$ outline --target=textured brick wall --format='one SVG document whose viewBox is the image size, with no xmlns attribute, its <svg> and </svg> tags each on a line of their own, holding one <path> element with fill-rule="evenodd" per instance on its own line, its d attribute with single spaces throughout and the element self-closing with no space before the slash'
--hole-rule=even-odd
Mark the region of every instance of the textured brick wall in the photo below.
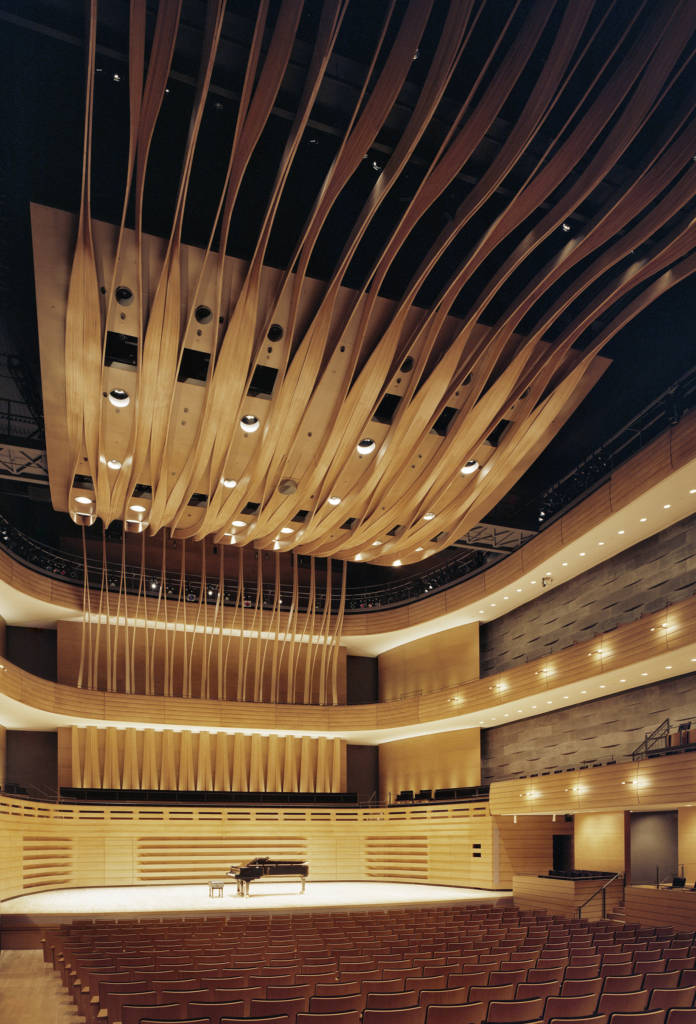
<svg viewBox="0 0 696 1024">
<path fill-rule="evenodd" d="M 481 674 L 485 676 L 562 649 L 696 594 L 696 516 L 692 516 L 661 533 L 640 543 L 571 581 L 543 592 L 539 598 L 506 615 L 480 627 L 480 648 Z"/>
<path fill-rule="evenodd" d="M 482 731 L 482 782 L 487 783 L 507 778 L 561 770 L 568 767 L 577 767 L 587 760 L 602 762 L 622 759 L 633 751 L 648 733 L 668 717 L 673 724 L 690 717 L 696 727 L 696 674 L 690 673 L 679 677 L 487 730 Z"/>
</svg>

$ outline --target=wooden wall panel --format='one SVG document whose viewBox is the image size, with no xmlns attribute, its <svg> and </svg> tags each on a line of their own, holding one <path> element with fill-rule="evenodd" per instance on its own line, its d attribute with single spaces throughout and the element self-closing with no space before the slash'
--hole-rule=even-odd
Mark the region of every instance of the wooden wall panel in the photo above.
<svg viewBox="0 0 696 1024">
<path fill-rule="evenodd" d="M 615 764 L 530 779 L 519 779 L 492 783 L 490 793 L 491 813 L 498 815 L 545 813 L 581 813 L 606 811 L 674 809 L 689 803 L 696 803 L 696 751 L 623 764 Z"/>
<path fill-rule="evenodd" d="M 519 910 L 544 910 L 549 913 L 570 917 L 577 917 L 579 908 L 584 904 L 581 915 L 588 920 L 596 920 L 602 917 L 602 903 L 601 896 L 594 896 L 602 882 L 595 880 L 565 880 L 540 877 L 535 875 L 515 875 L 513 879 L 513 901 Z M 606 887 L 606 909 L 609 914 L 623 898 L 623 884 L 621 880 L 617 880 Z"/>
<path fill-rule="evenodd" d="M 401 790 L 414 790 L 477 786 L 481 783 L 480 729 L 473 728 L 406 739 L 379 745 L 379 774 L 380 798 L 384 800 L 393 799 Z"/>
<path fill-rule="evenodd" d="M 507 853 L 501 858 L 498 827 L 485 804 L 445 804 L 387 808 L 158 806 L 155 802 L 141 805 L 48 805 L 0 795 L 0 900 L 29 891 L 77 886 L 206 881 L 227 871 L 230 864 L 261 855 L 307 857 L 311 880 L 403 880 L 498 889 L 512 887 L 512 863 L 532 863 L 528 854 L 522 860 L 514 854 L 515 843 L 507 843 Z M 528 821 L 518 833 L 531 848 L 545 849 L 548 821 Z"/>
<path fill-rule="evenodd" d="M 148 730 L 87 727 L 59 730 L 60 785 L 93 788 L 130 788 L 211 791 L 215 789 L 258 792 L 304 792 L 343 792 L 346 778 L 346 742 L 338 738 L 250 735 L 184 730 Z"/>
<path fill-rule="evenodd" d="M 657 889 L 645 886 L 628 886 L 625 891 L 625 914 L 627 923 L 638 922 L 645 927 L 658 926 L 669 926 L 676 930 L 693 932 L 696 919 L 696 892 L 684 889 Z"/>
<path fill-rule="evenodd" d="M 392 700 L 417 690 L 425 693 L 451 686 L 456 686 L 478 678 L 479 672 L 479 654 L 478 623 L 471 623 L 440 632 L 399 646 L 379 656 L 378 664 L 380 701 Z"/>
<path fill-rule="evenodd" d="M 624 811 L 608 813 L 595 813 L 577 814 L 575 818 L 574 841 L 574 867 L 579 870 L 618 872 L 624 873 L 625 867 L 624 832 Z"/>
<path fill-rule="evenodd" d="M 0 725 L 0 790 L 4 789 L 6 778 L 6 730 L 4 726 Z"/>
<path fill-rule="evenodd" d="M 678 863 L 683 866 L 688 885 L 693 886 L 696 882 L 696 807 L 680 807 L 678 813 Z"/>
<path fill-rule="evenodd" d="M 494 818 L 493 833 L 495 866 L 495 877 L 499 880 L 505 879 L 507 884 L 512 876 L 546 874 L 553 866 L 553 834 L 572 835 L 572 822 L 567 822 L 559 815 L 554 822 L 551 816 L 518 816 L 516 822 L 514 818 L 500 817 Z M 504 883 L 497 881 L 496 885 Z"/>
</svg>

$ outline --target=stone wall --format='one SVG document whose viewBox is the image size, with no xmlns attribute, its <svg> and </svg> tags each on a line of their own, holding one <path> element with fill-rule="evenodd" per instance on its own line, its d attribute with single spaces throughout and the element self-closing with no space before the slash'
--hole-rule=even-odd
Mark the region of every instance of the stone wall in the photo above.
<svg viewBox="0 0 696 1024">
<path fill-rule="evenodd" d="M 494 728 L 482 731 L 482 780 L 484 784 L 508 778 L 556 771 L 579 766 L 586 761 L 603 763 L 628 757 L 649 732 L 653 731 L 664 719 L 669 718 L 674 728 L 681 721 L 691 719 L 696 727 L 696 673 L 685 675 Z"/>
<path fill-rule="evenodd" d="M 535 600 L 493 621 L 480 625 L 480 648 L 481 676 L 489 675 L 562 649 L 685 599 L 696 592 L 696 515 L 648 539 L 568 582 L 548 590 Z"/>
</svg>

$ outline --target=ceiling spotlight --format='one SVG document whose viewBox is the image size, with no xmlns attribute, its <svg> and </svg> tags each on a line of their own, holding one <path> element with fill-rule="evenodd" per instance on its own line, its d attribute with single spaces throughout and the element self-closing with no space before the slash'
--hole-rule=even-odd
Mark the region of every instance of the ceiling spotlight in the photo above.
<svg viewBox="0 0 696 1024">
<path fill-rule="evenodd" d="M 373 159 L 371 163 L 372 168 L 376 173 L 380 173 L 383 169 L 382 163 L 381 165 L 377 159 Z"/>
<path fill-rule="evenodd" d="M 563 222 L 562 226 L 562 230 L 566 233 L 570 232 L 571 230 L 571 225 L 567 222 Z"/>
<path fill-rule="evenodd" d="M 337 496 L 333 495 L 327 499 L 328 503 L 332 506 L 338 506 L 341 502 L 341 498 Z"/>
<path fill-rule="evenodd" d="M 359 553 L 354 556 L 354 560 L 357 561 L 361 561 L 363 556 Z"/>
<path fill-rule="evenodd" d="M 222 477 L 220 481 L 221 485 L 227 489 L 233 489 L 237 485 L 237 481 L 233 479 L 229 478 Z"/>
<path fill-rule="evenodd" d="M 115 470 L 119 470 L 122 468 L 122 464 L 120 460 L 113 458 L 107 460 L 107 465 L 109 469 Z"/>
<path fill-rule="evenodd" d="M 280 542 L 277 540 L 275 540 L 273 546 L 273 550 L 277 550 L 276 551 L 280 549 Z"/>
<path fill-rule="evenodd" d="M 109 400 L 112 405 L 118 408 L 122 408 L 128 406 L 130 399 L 129 395 L 123 388 L 114 388 L 109 392 L 108 397 Z"/>
<path fill-rule="evenodd" d="M 395 567 L 401 566 L 402 563 L 400 559 L 397 559 L 391 564 Z"/>
<path fill-rule="evenodd" d="M 87 496 L 83 495 L 77 495 L 74 499 L 76 503 L 84 505 L 88 505 L 92 504 L 93 499 L 92 499 Z"/>
<path fill-rule="evenodd" d="M 146 507 L 141 504 L 131 504 L 129 507 L 130 510 L 136 513 L 146 513 Z"/>
<path fill-rule="evenodd" d="M 260 423 L 257 416 L 250 414 L 245 414 L 240 420 L 241 429 L 246 433 L 254 433 L 259 427 Z"/>
<path fill-rule="evenodd" d="M 286 495 L 294 494 L 297 490 L 297 483 L 294 479 L 286 478 L 280 481 L 278 488 L 279 493 Z"/>
<path fill-rule="evenodd" d="M 423 519 L 426 521 L 430 521 L 434 519 L 435 515 L 434 513 L 430 512 L 423 514 Z"/>
<path fill-rule="evenodd" d="M 420 546 L 415 549 L 417 553 L 419 553 L 423 551 L 423 547 L 421 546 Z"/>
<path fill-rule="evenodd" d="M 357 450 L 359 454 L 363 455 L 372 453 L 376 449 L 376 444 L 374 440 L 370 438 L 362 438 L 357 445 Z"/>
<path fill-rule="evenodd" d="M 239 520 L 234 520 L 231 525 L 237 528 L 241 528 L 246 527 L 247 524 L 243 521 Z"/>
<path fill-rule="evenodd" d="M 469 475 L 474 473 L 479 467 L 479 462 L 475 459 L 469 459 L 461 469 L 460 472 L 464 475 Z"/>
<path fill-rule="evenodd" d="M 382 542 L 380 540 L 376 540 L 372 542 L 372 546 L 380 546 Z"/>
<path fill-rule="evenodd" d="M 281 534 L 286 534 L 286 535 L 294 533 L 294 529 L 290 527 L 286 526 L 285 526 L 280 529 Z"/>
</svg>

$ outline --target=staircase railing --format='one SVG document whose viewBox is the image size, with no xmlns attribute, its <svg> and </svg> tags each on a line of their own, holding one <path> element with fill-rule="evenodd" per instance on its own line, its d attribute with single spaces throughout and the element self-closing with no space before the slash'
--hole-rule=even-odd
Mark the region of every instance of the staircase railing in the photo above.
<svg viewBox="0 0 696 1024">
<path fill-rule="evenodd" d="M 601 893 L 602 899 L 602 918 L 606 918 L 606 893 L 607 887 L 619 878 L 623 878 L 622 873 L 621 872 L 615 874 L 610 878 L 585 900 L 582 904 L 578 906 L 578 918 L 582 919 L 582 910 L 594 899 Z"/>
<path fill-rule="evenodd" d="M 663 721 L 650 733 L 646 733 L 645 738 L 633 752 L 632 757 L 634 761 L 646 756 L 650 751 L 659 745 L 665 748 L 668 744 L 668 738 L 671 731 L 670 719 L 668 718 Z"/>
</svg>

